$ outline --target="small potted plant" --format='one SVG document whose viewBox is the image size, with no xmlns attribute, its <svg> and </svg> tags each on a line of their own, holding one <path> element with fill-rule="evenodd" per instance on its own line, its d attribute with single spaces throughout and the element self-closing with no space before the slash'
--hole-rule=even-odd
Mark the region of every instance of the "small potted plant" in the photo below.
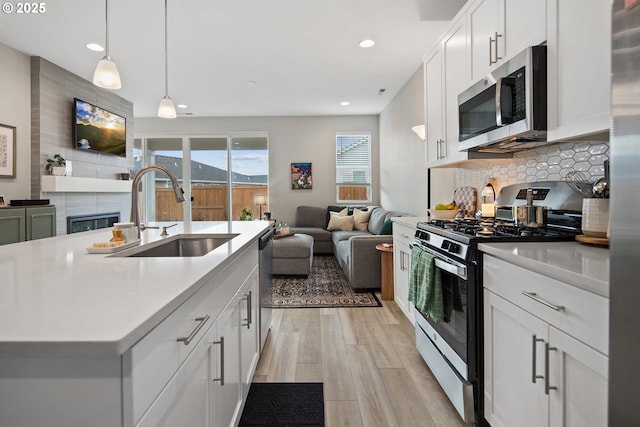
<svg viewBox="0 0 640 427">
<path fill-rule="evenodd" d="M 64 176 L 66 172 L 66 160 L 59 154 L 55 154 L 52 158 L 48 158 L 45 168 L 50 174 L 58 176 Z"/>
<path fill-rule="evenodd" d="M 252 219 L 252 212 L 245 208 L 244 207 L 240 215 L 240 221 L 251 221 Z"/>
</svg>

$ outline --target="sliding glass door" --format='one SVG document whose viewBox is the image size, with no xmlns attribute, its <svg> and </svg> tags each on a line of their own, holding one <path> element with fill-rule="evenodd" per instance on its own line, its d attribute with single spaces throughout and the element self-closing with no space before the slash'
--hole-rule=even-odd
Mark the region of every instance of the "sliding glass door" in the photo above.
<svg viewBox="0 0 640 427">
<path fill-rule="evenodd" d="M 251 213 L 251 218 L 257 218 L 268 209 L 268 138 L 266 134 L 238 134 L 183 137 L 141 137 L 134 140 L 135 169 L 139 170 L 148 164 L 162 164 L 174 173 L 185 190 L 186 201 L 183 205 L 176 203 L 168 179 L 161 173 L 150 173 L 143 179 L 144 193 L 144 201 L 141 202 L 142 218 L 148 221 L 181 221 L 185 219 L 196 221 L 224 221 L 240 219 L 243 209 Z M 147 192 L 146 188 L 155 188 Z"/>
</svg>

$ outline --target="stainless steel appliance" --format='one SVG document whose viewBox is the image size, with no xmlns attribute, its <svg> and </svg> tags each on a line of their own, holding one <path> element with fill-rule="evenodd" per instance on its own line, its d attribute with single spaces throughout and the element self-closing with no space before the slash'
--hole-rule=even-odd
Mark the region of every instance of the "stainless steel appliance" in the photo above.
<svg viewBox="0 0 640 427">
<path fill-rule="evenodd" d="M 637 282 L 640 275 L 640 252 L 637 247 L 640 241 L 638 182 L 640 178 L 640 0 L 614 0 L 612 7 L 612 121 L 610 148 L 610 337 L 609 362 L 609 427 L 640 425 L 640 412 L 637 407 L 638 385 L 640 381 L 640 371 L 638 367 L 638 355 L 640 351 L 640 317 L 638 313 L 640 298 L 640 287 Z"/>
<path fill-rule="evenodd" d="M 260 272 L 259 276 L 260 286 L 259 299 L 260 306 L 259 313 L 260 335 L 260 351 L 262 351 L 270 328 L 272 314 L 270 306 L 265 306 L 265 300 L 270 302 L 272 293 L 272 257 L 273 247 L 272 243 L 274 234 L 273 228 L 269 228 L 259 239 L 259 268 Z"/>
<path fill-rule="evenodd" d="M 434 257 L 435 271 L 452 286 L 451 294 L 459 297 L 459 306 L 452 310 L 448 319 L 443 322 L 438 322 L 416 309 L 414 314 L 416 321 L 416 346 L 463 420 L 480 425 L 484 423 L 482 403 L 482 329 L 482 260 L 477 248 L 479 242 L 544 241 L 560 241 L 573 240 L 581 228 L 581 195 L 572 190 L 565 182 L 551 181 L 504 186 L 497 199 L 498 207 L 509 213 L 502 217 L 497 213 L 495 218 L 477 219 L 469 218 L 449 221 L 439 220 L 418 223 L 411 249 L 430 253 Z M 535 187 L 534 203 L 544 204 L 547 208 L 546 226 L 530 227 L 516 223 L 512 215 L 515 207 L 526 203 L 527 190 Z"/>
<path fill-rule="evenodd" d="M 489 153 L 506 153 L 529 149 L 538 145 L 546 144 L 547 116 L 547 77 L 546 46 L 534 46 L 527 49 L 506 62 L 458 96 L 459 138 L 459 149 Z"/>
</svg>

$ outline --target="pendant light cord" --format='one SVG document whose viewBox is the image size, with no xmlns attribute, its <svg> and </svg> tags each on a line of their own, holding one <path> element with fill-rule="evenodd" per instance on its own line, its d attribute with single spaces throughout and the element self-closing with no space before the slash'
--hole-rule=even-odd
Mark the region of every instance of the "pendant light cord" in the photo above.
<svg viewBox="0 0 640 427">
<path fill-rule="evenodd" d="M 105 55 L 108 59 L 109 57 L 109 36 L 108 15 L 108 0 L 105 0 L 105 24 L 106 32 L 105 30 L 106 35 L 105 46 Z"/>
<path fill-rule="evenodd" d="M 169 97 L 168 96 L 169 93 L 168 88 L 168 29 L 168 8 L 167 4 L 168 0 L 164 0 L 165 6 L 165 96 Z"/>
</svg>

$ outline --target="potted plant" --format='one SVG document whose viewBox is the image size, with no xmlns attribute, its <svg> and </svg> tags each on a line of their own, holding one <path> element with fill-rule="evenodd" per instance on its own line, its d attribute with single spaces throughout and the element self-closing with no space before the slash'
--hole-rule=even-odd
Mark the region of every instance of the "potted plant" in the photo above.
<svg viewBox="0 0 640 427">
<path fill-rule="evenodd" d="M 243 208 L 242 212 L 241 210 L 240 221 L 251 221 L 252 219 L 252 212 L 245 208 Z"/>
<path fill-rule="evenodd" d="M 53 175 L 60 176 L 64 176 L 66 172 L 66 161 L 61 155 L 57 153 L 52 158 L 48 158 L 45 168 L 47 171 Z"/>
</svg>

